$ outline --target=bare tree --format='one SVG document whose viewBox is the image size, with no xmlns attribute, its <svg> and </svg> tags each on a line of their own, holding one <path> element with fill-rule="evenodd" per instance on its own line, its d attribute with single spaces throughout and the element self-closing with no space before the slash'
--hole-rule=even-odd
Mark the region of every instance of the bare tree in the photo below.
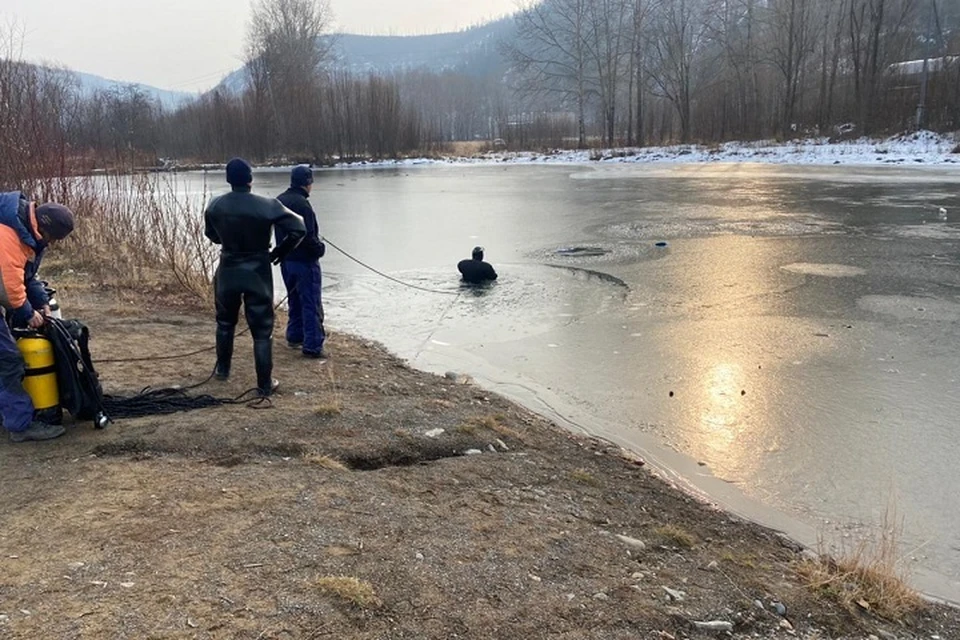
<svg viewBox="0 0 960 640">
<path fill-rule="evenodd" d="M 795 113 L 800 93 L 801 83 L 807 68 L 807 62 L 814 52 L 814 48 L 820 34 L 813 18 L 813 0 L 772 0 L 767 11 L 767 25 L 769 29 L 770 59 L 772 63 L 782 76 L 782 111 L 778 128 L 783 135 L 789 135 L 795 123 Z"/>
<path fill-rule="evenodd" d="M 595 87 L 594 77 L 590 76 L 587 39 L 589 35 L 589 10 L 592 0 L 548 0 L 541 2 L 531 1 L 516 15 L 517 33 L 516 43 L 505 43 L 504 52 L 518 74 L 518 89 L 525 93 L 535 95 L 553 95 L 558 97 L 561 105 L 573 103 L 576 109 L 578 148 L 586 148 L 586 113 L 589 96 Z"/>
<path fill-rule="evenodd" d="M 692 123 L 692 106 L 700 77 L 698 65 L 703 64 L 708 53 L 707 46 L 711 29 L 709 6 L 705 0 L 672 0 L 660 3 L 655 7 L 652 34 L 652 53 L 651 76 L 661 94 L 674 105 L 680 120 L 681 141 L 685 143 L 691 141 Z"/>
<path fill-rule="evenodd" d="M 657 0 L 632 0 L 632 17 L 630 27 L 631 42 L 630 46 L 628 92 L 628 123 L 627 140 L 628 144 L 644 145 L 644 102 L 646 47 L 649 39 L 647 31 L 648 16 L 652 7 Z"/>
<path fill-rule="evenodd" d="M 842 42 L 848 15 L 847 7 L 850 0 L 837 0 L 821 6 L 822 19 L 821 34 L 819 94 L 817 113 L 817 129 L 821 132 L 825 131 L 833 113 L 834 96 L 841 59 Z"/>
<path fill-rule="evenodd" d="M 320 91 L 320 79 L 324 64 L 330 57 L 333 39 L 323 37 L 331 26 L 332 16 L 328 0 L 257 0 L 254 5 L 247 37 L 247 66 L 253 90 L 250 103 L 261 122 L 271 122 L 282 146 L 290 148 L 300 144 L 302 137 L 310 132 L 309 105 Z M 269 146 L 268 140 L 260 140 L 260 154 L 265 155 Z"/>
<path fill-rule="evenodd" d="M 612 147 L 615 142 L 616 115 L 620 84 L 628 67 L 633 40 L 631 32 L 635 17 L 633 3 L 629 0 L 593 0 L 588 6 L 588 15 L 589 27 L 584 43 L 593 65 L 601 111 L 605 124 L 604 130 L 606 143 Z"/>
</svg>

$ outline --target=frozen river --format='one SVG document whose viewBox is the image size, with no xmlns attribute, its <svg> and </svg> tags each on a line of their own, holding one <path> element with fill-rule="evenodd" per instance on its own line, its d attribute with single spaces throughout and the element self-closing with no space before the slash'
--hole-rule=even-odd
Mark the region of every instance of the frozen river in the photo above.
<svg viewBox="0 0 960 640">
<path fill-rule="evenodd" d="M 380 341 L 417 367 L 440 373 L 455 370 L 574 429 L 582 429 L 637 451 L 667 476 L 735 511 L 784 530 L 810 545 L 820 536 L 852 540 L 873 535 L 888 511 L 904 522 L 905 561 L 921 587 L 960 601 L 960 172 L 953 168 L 794 167 L 728 164 L 615 167 L 567 166 L 443 166 L 318 172 L 313 198 L 323 234 L 344 251 L 402 281 L 454 295 L 416 290 L 386 280 L 331 249 L 323 261 L 328 325 Z M 460 290 L 455 264 L 480 244 L 501 275 L 498 283 L 484 290 Z M 257 173 L 254 190 L 274 196 L 285 186 L 286 173 Z M 557 250 L 586 247 L 586 255 Z"/>
</svg>

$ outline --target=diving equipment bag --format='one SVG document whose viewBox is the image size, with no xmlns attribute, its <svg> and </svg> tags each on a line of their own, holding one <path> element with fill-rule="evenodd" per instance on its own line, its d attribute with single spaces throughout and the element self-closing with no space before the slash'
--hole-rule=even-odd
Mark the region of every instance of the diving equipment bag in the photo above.
<svg viewBox="0 0 960 640">
<path fill-rule="evenodd" d="M 99 377 L 92 363 L 89 348 L 89 328 L 78 320 L 69 320 L 65 321 L 48 317 L 43 332 L 53 345 L 58 388 L 61 407 L 79 420 L 92 420 L 95 428 L 101 429 L 108 425 L 109 419 L 103 414 L 103 392 Z"/>
</svg>

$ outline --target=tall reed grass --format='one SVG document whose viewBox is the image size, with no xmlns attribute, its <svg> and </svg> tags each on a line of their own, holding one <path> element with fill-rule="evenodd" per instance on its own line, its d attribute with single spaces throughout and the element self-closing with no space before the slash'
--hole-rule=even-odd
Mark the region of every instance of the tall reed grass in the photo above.
<svg viewBox="0 0 960 640">
<path fill-rule="evenodd" d="M 895 508 L 890 507 L 884 515 L 876 539 L 872 541 L 861 538 L 850 544 L 842 544 L 839 550 L 833 553 L 821 552 L 817 560 L 807 560 L 799 564 L 797 571 L 811 589 L 835 601 L 851 612 L 867 611 L 891 621 L 902 622 L 925 609 L 927 604 L 911 586 L 901 550 L 903 537 L 903 520 L 897 517 Z M 827 547 L 822 540 L 821 549 Z"/>
<path fill-rule="evenodd" d="M 199 303 L 208 303 L 212 297 L 211 280 L 217 257 L 217 248 L 204 235 L 203 209 L 209 194 L 205 188 L 200 193 L 188 191 L 185 184 L 173 174 L 136 174 L 132 175 L 98 175 L 55 180 L 55 184 L 43 184 L 39 190 L 73 209 L 77 218 L 77 229 L 60 247 L 58 263 L 83 274 L 92 285 L 166 293 L 185 294 Z"/>
<path fill-rule="evenodd" d="M 73 209 L 77 216 L 77 230 L 51 255 L 44 271 L 60 265 L 83 273 L 91 284 L 124 288 L 147 288 L 187 294 L 198 301 L 208 301 L 212 294 L 209 285 L 217 250 L 203 235 L 202 210 L 208 193 L 190 193 L 174 174 L 129 174 L 138 156 L 134 145 L 116 143 L 116 160 L 126 159 L 125 175 L 89 175 L 90 160 L 103 150 L 91 147 L 88 139 L 94 132 L 84 130 L 78 123 L 94 104 L 80 92 L 73 77 L 64 71 L 28 64 L 21 59 L 24 30 L 14 24 L 0 25 L 0 191 L 23 191 L 31 200 L 59 202 Z M 139 133 L 135 122 L 105 124 L 132 134 Z"/>
</svg>

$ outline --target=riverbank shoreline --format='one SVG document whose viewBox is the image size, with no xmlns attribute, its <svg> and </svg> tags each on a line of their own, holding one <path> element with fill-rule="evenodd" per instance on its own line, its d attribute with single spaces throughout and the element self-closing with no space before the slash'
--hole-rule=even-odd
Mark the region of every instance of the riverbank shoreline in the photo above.
<svg viewBox="0 0 960 640">
<path fill-rule="evenodd" d="M 596 147 L 583 150 L 554 148 L 535 151 L 510 150 L 479 142 L 454 145 L 474 149 L 467 152 L 438 152 L 434 154 L 390 159 L 356 158 L 312 164 L 317 170 L 336 170 L 366 168 L 435 165 L 565 164 L 569 165 L 598 164 L 667 164 L 722 164 L 741 163 L 814 166 L 852 165 L 861 166 L 947 166 L 960 165 L 960 132 L 940 133 L 929 131 L 918 131 L 885 137 L 865 137 L 834 140 L 824 137 L 801 138 L 785 141 L 770 140 L 738 141 L 709 144 L 683 144 L 634 147 Z M 161 166 L 136 168 L 133 173 L 215 172 L 224 170 L 225 164 L 219 163 L 181 162 L 167 158 Z M 256 169 L 263 171 L 288 171 L 298 163 L 285 158 L 257 163 Z M 93 174 L 107 172 L 101 169 Z"/>
<path fill-rule="evenodd" d="M 806 138 L 787 141 L 763 140 L 756 141 L 635 147 L 593 148 L 585 150 L 552 149 L 539 151 L 513 151 L 484 148 L 468 154 L 444 153 L 428 156 L 393 159 L 355 159 L 316 166 L 323 170 L 428 165 L 565 164 L 718 164 L 741 163 L 814 166 L 854 165 L 861 166 L 942 166 L 960 165 L 960 132 L 942 134 L 929 131 L 920 131 L 881 138 L 866 137 L 837 141 L 826 138 Z M 180 167 L 172 166 L 172 171 L 220 171 L 224 166 L 219 164 L 193 164 Z M 294 165 L 285 159 L 256 165 L 262 171 L 287 171 Z"/>
<path fill-rule="evenodd" d="M 956 133 L 942 135 L 927 130 L 883 138 L 864 138 L 842 141 L 831 141 L 826 138 L 799 139 L 782 142 L 770 140 L 705 144 L 589 149 L 585 150 L 552 150 L 545 152 L 523 152 L 491 151 L 472 157 L 455 157 L 438 160 L 414 159 L 397 161 L 393 164 L 491 164 L 496 163 L 535 164 L 682 164 L 743 163 L 789 165 L 837 165 L 880 166 L 949 165 L 960 164 L 960 136 Z M 387 161 L 372 164 L 392 164 Z"/>
<path fill-rule="evenodd" d="M 435 376 L 412 369 L 375 343 L 334 332 L 327 362 L 308 362 L 277 344 L 276 373 L 285 385 L 270 409 L 259 411 L 240 405 L 123 421 L 100 433 L 81 423 L 58 442 L 0 446 L 0 463 L 8 476 L 1 513 L 0 629 L 16 638 L 121 635 L 168 637 L 507 637 L 716 637 L 706 622 L 739 636 L 823 638 L 952 637 L 960 632 L 960 612 L 938 605 L 894 623 L 876 618 L 869 602 L 845 609 L 825 589 L 810 589 L 801 569 L 811 556 L 782 536 L 696 500 L 647 471 L 637 458 L 602 440 L 578 436 L 459 377 Z M 191 352 L 213 344 L 208 315 L 125 291 L 91 290 L 78 283 L 60 281 L 62 307 L 91 326 L 93 358 L 119 360 Z M 194 384 L 208 375 L 213 356 L 207 351 L 184 359 L 105 363 L 98 368 L 107 392 L 128 395 L 147 385 Z M 239 339 L 233 380 L 196 391 L 232 398 L 253 380 L 247 341 Z"/>
</svg>

